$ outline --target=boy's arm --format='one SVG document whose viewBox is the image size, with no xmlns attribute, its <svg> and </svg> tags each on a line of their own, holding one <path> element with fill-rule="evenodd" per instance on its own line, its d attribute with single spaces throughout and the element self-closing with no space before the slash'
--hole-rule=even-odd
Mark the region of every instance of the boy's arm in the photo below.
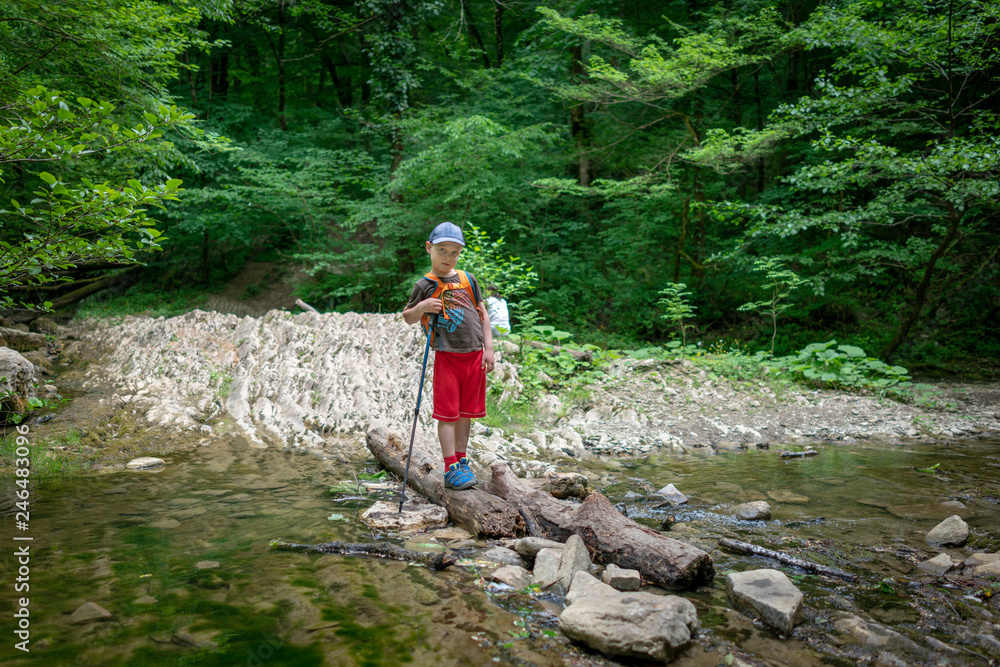
<svg viewBox="0 0 1000 667">
<path fill-rule="evenodd" d="M 483 368 L 487 373 L 492 372 L 495 360 L 491 327 L 490 320 L 484 301 L 480 301 L 478 308 L 483 317 L 482 325 L 484 342 L 483 361 Z"/>
</svg>

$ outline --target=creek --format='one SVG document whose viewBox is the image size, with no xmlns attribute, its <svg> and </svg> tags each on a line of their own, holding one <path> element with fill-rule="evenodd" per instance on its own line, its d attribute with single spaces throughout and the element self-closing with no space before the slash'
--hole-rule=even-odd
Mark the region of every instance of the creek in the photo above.
<svg viewBox="0 0 1000 667">
<path fill-rule="evenodd" d="M 271 551 L 267 543 L 276 538 L 307 543 L 388 539 L 365 528 L 357 516 L 377 498 L 390 499 L 392 490 L 374 491 L 361 497 L 331 496 L 329 488 L 373 468 L 374 462 L 344 461 L 308 452 L 255 448 L 243 437 L 225 436 L 189 450 L 166 455 L 167 466 L 159 471 L 118 471 L 47 481 L 35 491 L 31 513 L 31 654 L 12 655 L 10 638 L 4 650 L 7 665 L 462 665 L 603 665 L 616 663 L 572 645 L 557 632 L 558 600 L 545 596 L 506 592 L 482 584 L 477 567 L 454 567 L 440 573 L 404 563 L 363 558 Z M 583 462 L 578 469 L 632 517 L 657 529 L 667 513 L 676 517 L 676 530 L 712 552 L 718 574 L 714 585 L 684 595 L 695 602 L 705 632 L 674 664 L 682 667 L 723 665 L 727 651 L 762 664 L 853 664 L 862 654 L 831 635 L 830 613 L 849 609 L 918 641 L 924 634 L 954 645 L 955 633 L 998 617 L 996 599 L 977 599 L 961 586 L 924 574 L 913 565 L 938 553 L 923 542 L 923 533 L 951 514 L 961 514 L 970 525 L 975 546 L 948 550 L 957 556 L 998 549 L 1000 443 L 980 440 L 956 444 L 823 446 L 817 456 L 787 460 L 770 451 Z M 803 592 L 810 613 L 792 638 L 782 639 L 726 607 L 725 571 L 772 567 L 788 572 Z M 717 550 L 714 541 L 724 535 L 791 552 L 861 575 L 857 584 L 805 575 L 772 562 Z M 769 522 L 736 522 L 728 516 L 733 505 L 758 498 L 770 501 L 774 516 Z M 73 625 L 69 614 L 89 600 L 112 612 L 111 620 Z M 669 508 L 651 493 L 670 482 L 690 498 L 686 505 Z M 397 541 L 408 548 L 430 550 L 447 548 L 430 533 Z M 989 650 L 959 648 L 957 664 L 975 664 Z M 936 625 L 922 610 L 939 603 L 940 595 L 951 599 Z M 4 559 L 4 581 L 13 581 L 16 565 Z M 14 516 L 4 516 L 5 532 L 14 534 Z M 965 508 L 940 503 L 959 500 Z M 938 464 L 935 473 L 917 471 Z M 476 548 L 463 553 L 475 561 Z"/>
</svg>

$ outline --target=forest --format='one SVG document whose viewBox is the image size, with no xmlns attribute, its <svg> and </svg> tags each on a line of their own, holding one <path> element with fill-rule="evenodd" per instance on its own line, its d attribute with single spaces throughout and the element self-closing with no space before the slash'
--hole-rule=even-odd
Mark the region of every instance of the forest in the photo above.
<svg viewBox="0 0 1000 667">
<path fill-rule="evenodd" d="M 463 226 L 470 241 L 463 262 L 507 294 L 517 326 L 543 323 L 572 332 L 574 342 L 606 346 L 659 344 L 676 339 L 783 354 L 833 339 L 910 368 L 997 368 L 1000 345 L 1000 3 L 987 0 L 874 0 L 745 2 L 563 0 L 0 0 L 0 306 L 9 316 L 29 309 L 70 307 L 84 289 L 105 300 L 127 292 L 157 295 L 217 288 L 249 260 L 279 261 L 303 269 L 298 295 L 322 311 L 399 312 L 415 278 L 428 269 L 423 243 L 434 224 L 447 220 Z"/>
</svg>

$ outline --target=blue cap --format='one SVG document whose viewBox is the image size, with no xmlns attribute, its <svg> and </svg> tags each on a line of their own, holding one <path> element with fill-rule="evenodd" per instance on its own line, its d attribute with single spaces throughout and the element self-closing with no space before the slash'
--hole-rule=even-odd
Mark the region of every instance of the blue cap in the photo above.
<svg viewBox="0 0 1000 667">
<path fill-rule="evenodd" d="M 464 236 L 460 228 L 452 222 L 442 222 L 435 227 L 430 234 L 429 241 L 432 245 L 444 242 L 453 242 L 465 246 Z"/>
</svg>

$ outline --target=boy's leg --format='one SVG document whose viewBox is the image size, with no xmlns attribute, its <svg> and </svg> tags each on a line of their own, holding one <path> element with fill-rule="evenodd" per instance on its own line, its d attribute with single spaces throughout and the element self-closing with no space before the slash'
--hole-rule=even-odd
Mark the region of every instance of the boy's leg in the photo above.
<svg viewBox="0 0 1000 667">
<path fill-rule="evenodd" d="M 456 448 L 458 427 L 462 419 L 456 421 L 438 421 L 438 435 L 443 457 L 447 459 L 455 456 Z M 466 431 L 466 443 L 468 440 L 468 431 Z"/>
<path fill-rule="evenodd" d="M 472 419 L 466 417 L 461 417 L 455 424 L 454 454 L 460 458 L 466 456 L 470 436 Z"/>
</svg>

